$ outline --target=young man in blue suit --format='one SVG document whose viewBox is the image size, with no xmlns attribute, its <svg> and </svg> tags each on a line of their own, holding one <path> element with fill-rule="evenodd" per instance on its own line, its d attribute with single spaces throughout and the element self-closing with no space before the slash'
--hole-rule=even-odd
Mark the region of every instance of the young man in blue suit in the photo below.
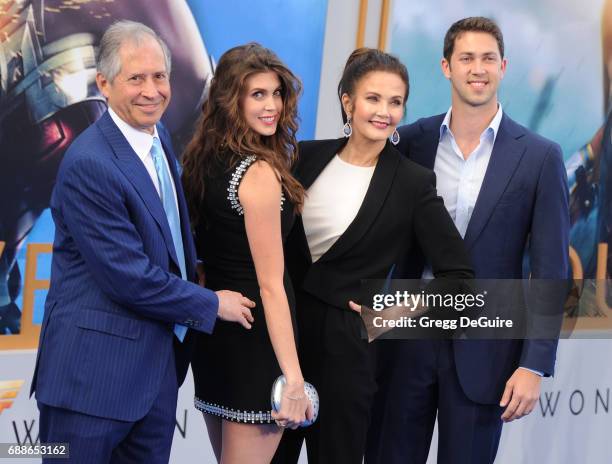
<svg viewBox="0 0 612 464">
<path fill-rule="evenodd" d="M 217 317 L 250 327 L 252 302 L 240 294 L 227 291 L 213 292 L 196 285 L 196 256 L 176 160 L 167 131 L 158 123 L 170 100 L 170 56 L 166 46 L 153 30 L 137 22 L 121 21 L 108 28 L 101 41 L 97 65 L 97 83 L 110 109 L 71 144 L 61 165 L 50 204 L 56 228 L 50 289 L 46 303 L 33 386 L 40 410 L 40 439 L 42 443 L 68 443 L 72 463 L 168 462 L 174 429 L 177 391 L 187 372 L 189 336 L 185 339 L 187 328 L 210 333 Z"/>
<path fill-rule="evenodd" d="M 452 25 L 445 37 L 442 70 L 451 85 L 452 106 L 447 113 L 423 119 L 399 129 L 401 140 L 398 148 L 411 159 L 435 171 L 438 191 L 465 242 L 478 279 L 521 279 L 524 250 L 529 249 L 531 278 L 564 280 L 568 272 L 568 236 L 569 224 L 567 183 L 561 152 L 558 145 L 535 134 L 510 119 L 497 100 L 497 90 L 506 70 L 502 33 L 496 24 L 487 18 L 474 17 L 461 20 Z M 503 424 L 529 414 L 535 406 L 540 393 L 541 377 L 553 375 L 557 340 L 405 340 L 381 342 L 383 357 L 380 391 L 375 405 L 366 461 L 386 463 L 426 463 L 437 414 L 439 434 L 438 463 L 485 464 L 494 462 Z M 403 277 L 431 276 L 417 257 L 409 257 Z"/>
</svg>

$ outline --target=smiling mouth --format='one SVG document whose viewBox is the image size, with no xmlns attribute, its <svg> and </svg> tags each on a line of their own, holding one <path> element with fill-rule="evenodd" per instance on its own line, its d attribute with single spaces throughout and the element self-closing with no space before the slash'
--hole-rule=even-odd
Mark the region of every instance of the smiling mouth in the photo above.
<svg viewBox="0 0 612 464">
<path fill-rule="evenodd" d="M 161 104 L 161 102 L 159 102 L 157 103 L 140 104 L 136 105 L 145 110 L 149 110 L 149 111 L 157 109 Z"/>
<path fill-rule="evenodd" d="M 369 122 L 375 127 L 380 129 L 384 129 L 388 128 L 390 124 L 388 122 L 376 121 L 373 121 L 375 120 Z"/>
<path fill-rule="evenodd" d="M 275 116 L 270 116 L 258 117 L 258 119 L 264 123 L 266 125 L 272 125 L 276 122 L 277 118 L 277 115 L 273 115 Z"/>
<path fill-rule="evenodd" d="M 469 85 L 475 88 L 484 88 L 488 83 L 489 82 L 479 81 L 472 81 L 467 83 L 469 84 Z"/>
</svg>

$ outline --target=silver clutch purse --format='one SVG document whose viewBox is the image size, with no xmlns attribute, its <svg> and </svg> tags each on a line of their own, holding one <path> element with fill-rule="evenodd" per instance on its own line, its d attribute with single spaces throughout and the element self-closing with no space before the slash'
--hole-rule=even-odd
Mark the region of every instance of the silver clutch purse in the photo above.
<svg viewBox="0 0 612 464">
<path fill-rule="evenodd" d="M 318 417 L 319 407 L 319 397 L 317 392 L 313 385 L 307 382 L 304 382 L 304 393 L 312 404 L 313 412 L 313 417 L 311 421 L 307 419 L 299 425 L 301 427 L 306 427 L 314 423 Z M 285 375 L 281 375 L 274 381 L 271 392 L 271 406 L 273 411 L 278 412 L 281 407 L 281 401 L 283 388 L 286 383 Z"/>
</svg>

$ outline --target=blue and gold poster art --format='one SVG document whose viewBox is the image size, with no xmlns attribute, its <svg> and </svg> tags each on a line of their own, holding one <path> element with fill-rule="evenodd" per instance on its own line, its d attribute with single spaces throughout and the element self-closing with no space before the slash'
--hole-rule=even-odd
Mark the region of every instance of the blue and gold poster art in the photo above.
<svg viewBox="0 0 612 464">
<path fill-rule="evenodd" d="M 292 1 L 266 3 L 264 8 L 246 0 L 215 1 L 155 0 L 28 0 L 0 1 L 0 349 L 36 348 L 49 278 L 54 227 L 48 206 L 59 164 L 69 144 L 106 110 L 106 103 L 95 86 L 95 55 L 98 42 L 104 30 L 116 19 L 129 19 L 145 23 L 157 31 L 169 45 L 173 59 L 171 82 L 173 89 L 172 101 L 163 119 L 178 146 L 188 137 L 205 98 L 215 62 L 226 49 L 241 43 L 257 41 L 277 52 L 303 81 L 306 89 L 300 103 L 301 138 L 313 138 L 327 5 L 326 0 L 308 2 Z"/>
</svg>

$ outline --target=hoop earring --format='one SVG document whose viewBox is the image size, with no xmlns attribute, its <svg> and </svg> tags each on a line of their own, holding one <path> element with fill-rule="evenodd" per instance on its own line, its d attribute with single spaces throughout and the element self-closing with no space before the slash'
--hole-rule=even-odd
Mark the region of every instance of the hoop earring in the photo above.
<svg viewBox="0 0 612 464">
<path fill-rule="evenodd" d="M 349 138 L 352 134 L 351 118 L 347 118 L 347 122 L 344 124 L 343 129 L 343 133 L 345 138 Z"/>
<path fill-rule="evenodd" d="M 400 140 L 400 136 L 397 130 L 396 128 L 390 137 L 390 140 L 393 145 L 397 145 L 398 144 Z"/>
</svg>

